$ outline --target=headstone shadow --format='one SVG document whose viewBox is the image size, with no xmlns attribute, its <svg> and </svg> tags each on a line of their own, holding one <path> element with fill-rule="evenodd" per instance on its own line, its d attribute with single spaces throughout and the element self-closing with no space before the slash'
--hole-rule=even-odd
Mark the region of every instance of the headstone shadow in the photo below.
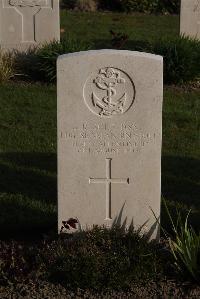
<svg viewBox="0 0 200 299">
<path fill-rule="evenodd" d="M 196 209 L 200 209 L 199 195 L 200 193 L 200 187 L 199 183 L 200 179 L 200 160 L 192 158 L 172 156 L 162 156 L 162 193 L 163 197 L 167 199 L 175 202 L 183 206 L 187 206 Z"/>
<path fill-rule="evenodd" d="M 111 229 L 119 229 L 123 231 L 128 231 L 132 232 L 134 231 L 138 233 L 139 234 L 144 235 L 145 239 L 149 242 L 154 235 L 155 230 L 156 231 L 156 235 L 155 239 L 158 240 L 159 240 L 160 233 L 158 229 L 157 229 L 160 224 L 160 216 L 157 220 L 156 218 L 155 221 L 150 227 L 148 231 L 143 231 L 143 230 L 149 221 L 149 219 L 148 219 L 140 226 L 136 229 L 134 225 L 134 221 L 133 217 L 128 226 L 127 223 L 127 217 L 124 218 L 123 215 L 124 209 L 126 202 L 124 202 L 124 203 L 118 214 L 114 219 L 112 224 Z"/>
<path fill-rule="evenodd" d="M 56 155 L 33 153 L 9 153 L 0 155 L 0 171 L 1 175 L 0 186 L 0 193 L 17 194 L 21 194 L 33 199 L 43 202 L 50 203 L 56 203 L 57 197 L 57 190 L 56 175 L 55 171 L 52 175 L 52 171 L 55 166 Z"/>
<path fill-rule="evenodd" d="M 177 218 L 179 212 L 180 212 L 183 223 L 185 220 L 189 210 L 192 210 L 189 216 L 188 222 L 196 229 L 199 230 L 200 226 L 200 203 L 199 201 L 200 187 L 199 183 L 200 179 L 200 160 L 192 158 L 185 157 L 171 156 L 162 156 L 162 195 L 167 202 L 169 211 L 172 218 L 175 223 Z M 170 232 L 171 225 L 169 217 L 167 214 L 164 204 L 162 205 L 161 222 L 162 226 Z"/>
<path fill-rule="evenodd" d="M 56 209 L 47 211 L 43 209 L 38 205 L 32 205 L 22 198 L 18 198 L 12 197 L 7 198 L 4 193 L 0 198 L 0 239 L 29 239 L 31 240 L 41 238 L 45 233 L 46 235 L 49 231 L 53 231 L 56 233 L 57 214 Z"/>
<path fill-rule="evenodd" d="M 44 231 L 56 224 L 57 218 L 56 214 L 57 204 L 57 176 L 56 172 L 57 168 L 56 154 L 52 153 L 18 153 L 1 153 L 0 158 L 0 235 L 27 234 L 33 233 L 33 231 Z"/>
</svg>

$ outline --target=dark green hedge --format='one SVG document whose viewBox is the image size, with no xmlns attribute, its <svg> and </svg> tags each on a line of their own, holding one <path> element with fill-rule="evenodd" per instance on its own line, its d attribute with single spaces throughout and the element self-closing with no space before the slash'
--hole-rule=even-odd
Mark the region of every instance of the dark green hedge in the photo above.
<svg viewBox="0 0 200 299">
<path fill-rule="evenodd" d="M 53 242 L 41 252 L 41 260 L 45 267 L 45 271 L 48 275 L 49 279 L 55 283 L 59 283 L 70 289 L 75 289 L 78 287 L 81 289 L 91 289 L 98 290 L 113 289 L 120 290 L 129 288 L 132 282 L 139 281 L 144 281 L 157 278 L 159 274 L 164 272 L 166 263 L 169 264 L 166 258 L 162 257 L 155 243 L 148 243 L 145 237 L 141 237 L 136 233 L 130 231 L 126 232 L 119 228 L 109 230 L 105 228 L 94 227 L 92 231 L 84 232 L 78 236 L 74 242 L 72 240 L 67 242 L 67 236 L 63 236 L 63 239 Z"/>
<path fill-rule="evenodd" d="M 92 44 L 70 37 L 66 37 L 68 38 L 63 39 L 59 42 L 60 41 L 53 41 L 49 43 L 44 44 L 42 47 L 31 50 L 27 52 L 21 53 L 20 52 L 16 53 L 16 65 L 17 73 L 22 74 L 23 78 L 33 81 L 54 82 L 56 81 L 56 64 L 58 56 L 64 54 L 82 51 L 86 51 L 92 49 Z"/>
<path fill-rule="evenodd" d="M 164 38 L 153 42 L 143 41 L 128 41 L 123 47 L 123 49 L 128 49 L 134 51 L 146 52 L 154 54 L 163 56 L 164 62 L 164 84 L 181 84 L 190 82 L 200 78 L 200 41 L 192 39 L 191 38 L 182 36 L 183 37 L 171 38 Z"/>
<path fill-rule="evenodd" d="M 180 4 L 181 0 L 85 0 L 89 2 L 92 1 L 96 1 L 98 9 L 102 10 L 119 11 L 124 12 L 128 12 L 158 13 L 163 13 L 178 14 L 180 10 Z M 77 8 L 77 4 L 79 0 L 62 0 L 62 4 L 64 8 L 71 9 Z"/>
<path fill-rule="evenodd" d="M 123 35 L 117 35 L 111 41 L 110 48 L 121 49 L 126 49 L 134 51 L 146 52 L 163 56 L 164 60 L 164 84 L 182 84 L 194 81 L 200 78 L 200 41 L 186 37 L 168 38 L 159 39 L 159 40 L 151 42 L 147 41 L 137 41 L 124 39 Z M 16 57 L 17 73 L 23 74 L 24 78 L 28 78 L 31 80 L 51 82 L 56 82 L 56 61 L 58 56 L 67 53 L 89 50 L 96 48 L 91 44 L 87 43 L 68 37 L 70 38 L 63 39 L 59 42 L 55 41 L 33 51 L 26 53 L 18 53 Z"/>
</svg>

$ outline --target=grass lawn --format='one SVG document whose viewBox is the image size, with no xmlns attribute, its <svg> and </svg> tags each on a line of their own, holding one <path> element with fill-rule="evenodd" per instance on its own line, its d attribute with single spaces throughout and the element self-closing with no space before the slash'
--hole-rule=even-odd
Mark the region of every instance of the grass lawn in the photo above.
<svg viewBox="0 0 200 299">
<path fill-rule="evenodd" d="M 111 37 L 110 30 L 112 30 L 115 32 L 121 32 L 127 34 L 130 40 L 152 40 L 160 38 L 164 36 L 178 36 L 179 32 L 179 16 L 159 16 L 151 15 L 135 14 L 127 15 L 129 14 L 111 13 L 77 13 L 66 11 L 62 11 L 61 16 L 61 28 L 65 29 L 65 34 L 71 34 L 86 41 L 90 41 L 94 43 L 96 47 L 106 47 L 109 43 Z"/>
<path fill-rule="evenodd" d="M 3 231 L 6 225 L 7 229 L 12 231 L 31 228 L 42 229 L 56 223 L 56 200 L 57 194 L 56 185 L 56 94 L 55 87 L 36 85 L 26 85 L 9 84 L 0 87 L 0 99 L 1 103 L 0 124 L 0 137 L 1 141 L 0 168 L 1 175 L 0 186 L 1 193 L 0 198 L 0 224 Z"/>
<path fill-rule="evenodd" d="M 185 298 L 199 298 L 200 289 L 196 284 L 188 284 L 190 274 L 184 269 L 183 276 L 177 270 L 166 240 L 162 240 L 159 244 L 146 242 L 146 239 L 138 238 L 138 234 L 130 233 L 126 234 L 121 230 L 112 231 L 99 228 L 77 235 L 57 235 L 57 169 L 56 86 L 37 83 L 9 82 L 0 85 L 0 251 L 0 298 L 64 298 L 75 298 L 76 290 L 79 298 L 97 298 L 89 295 L 102 289 L 102 298 L 166 298 L 170 297 Z M 175 214 L 176 208 L 185 214 L 192 208 L 190 219 L 193 226 L 200 229 L 200 204 L 199 200 L 200 188 L 200 107 L 199 103 L 200 89 L 186 87 L 164 86 L 163 116 L 162 180 L 162 195 L 167 201 L 170 211 Z M 65 29 L 65 33 L 93 43 L 93 48 L 106 48 L 111 46 L 110 30 L 127 34 L 130 42 L 136 40 L 144 41 L 158 39 L 169 35 L 178 36 L 180 19 L 176 16 L 158 16 L 135 14 L 130 15 L 115 13 L 78 13 L 61 11 L 61 27 Z M 168 228 L 169 220 L 162 206 L 161 222 L 164 227 Z M 108 287 L 111 292 L 109 297 L 104 294 Z M 125 292 L 129 290 L 129 297 L 124 297 Z"/>
<path fill-rule="evenodd" d="M 57 218 L 56 209 L 57 205 L 56 158 L 56 87 L 33 84 L 26 85 L 13 83 L 0 85 L 0 139 L 1 143 L 0 166 L 0 231 L 27 231 L 34 230 L 43 232 L 56 224 Z M 169 87 L 165 88 L 164 99 L 163 124 L 162 190 L 162 195 L 175 206 L 186 208 L 192 207 L 196 212 L 200 212 L 200 204 L 198 199 L 199 191 L 199 150 L 198 146 L 199 136 L 199 103 L 200 91 L 186 91 Z"/>
<path fill-rule="evenodd" d="M 56 228 L 57 216 L 57 181 L 56 128 L 56 86 L 48 85 L 17 83 L 0 84 L 0 178 L 0 233 L 17 232 L 21 234 L 25 231 L 45 232 L 52 227 Z M 198 198 L 200 192 L 199 177 L 199 120 L 200 110 L 199 103 L 200 91 L 171 87 L 165 87 L 164 98 L 163 125 L 162 185 L 162 195 L 171 203 L 172 207 L 180 207 L 185 211 L 191 207 L 196 211 L 193 215 L 194 223 L 200 214 L 200 204 Z M 95 48 L 102 44 L 105 48 L 110 40 L 110 29 L 128 34 L 130 39 L 148 40 L 170 35 L 178 36 L 179 20 L 178 16 L 157 16 L 136 14 L 130 15 L 115 13 L 78 13 L 61 11 L 61 26 L 68 33 L 73 34 L 80 39 L 93 42 Z M 165 222 L 165 215 L 163 214 L 163 222 Z"/>
</svg>

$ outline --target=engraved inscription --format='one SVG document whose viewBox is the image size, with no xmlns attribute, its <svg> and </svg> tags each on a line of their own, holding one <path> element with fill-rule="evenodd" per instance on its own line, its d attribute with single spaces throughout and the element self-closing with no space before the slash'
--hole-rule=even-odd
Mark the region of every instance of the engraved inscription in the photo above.
<svg viewBox="0 0 200 299">
<path fill-rule="evenodd" d="M 97 115 L 101 117 L 110 117 L 122 114 L 129 110 L 132 105 L 135 98 L 135 88 L 134 84 L 129 76 L 124 72 L 116 68 L 112 67 L 106 67 L 100 69 L 97 74 L 92 74 L 87 80 L 84 87 L 84 99 L 86 104 L 90 111 Z"/>
<path fill-rule="evenodd" d="M 129 184 L 129 178 L 111 178 L 111 163 L 112 159 L 110 158 L 106 158 L 106 178 L 89 178 L 89 184 L 94 183 L 98 183 L 102 184 L 102 183 L 106 185 L 106 219 L 104 220 L 110 220 L 112 219 L 111 214 L 111 184 Z"/>
<path fill-rule="evenodd" d="M 70 127 L 65 131 L 60 132 L 59 136 L 62 140 L 67 142 L 70 147 L 78 153 L 88 154 L 93 155 L 98 155 L 111 154 L 115 156 L 121 154 L 128 154 L 132 153 L 139 152 L 146 146 L 155 142 L 156 136 L 155 132 L 151 131 L 145 131 L 141 129 L 134 123 L 129 122 L 127 123 L 121 123 L 117 124 L 113 123 L 108 123 L 100 123 L 93 124 L 87 123 L 83 123 L 82 125 L 70 128 Z"/>
<path fill-rule="evenodd" d="M 194 6 L 194 12 L 200 12 L 200 1 L 198 0 L 197 1 L 197 2 Z"/>
</svg>

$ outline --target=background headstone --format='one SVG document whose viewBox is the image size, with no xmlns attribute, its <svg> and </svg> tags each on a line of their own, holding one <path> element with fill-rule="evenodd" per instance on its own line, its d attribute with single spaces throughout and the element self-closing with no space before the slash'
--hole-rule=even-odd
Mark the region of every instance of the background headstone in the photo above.
<svg viewBox="0 0 200 299">
<path fill-rule="evenodd" d="M 94 224 L 111 226 L 116 220 L 122 224 L 133 225 L 138 228 L 144 225 L 143 230 L 152 233 L 152 239 L 159 235 L 159 230 L 151 208 L 158 219 L 160 217 L 161 175 L 161 141 L 163 82 L 163 64 L 162 57 L 150 54 L 129 51 L 101 50 L 76 53 L 60 56 L 58 60 L 58 219 L 59 231 L 63 222 L 71 218 L 78 218 L 82 227 L 90 227 Z"/>
<path fill-rule="evenodd" d="M 191 37 L 200 39 L 200 0 L 182 0 L 181 3 L 181 10 L 180 27 L 180 33 Z"/>
<path fill-rule="evenodd" d="M 48 42 L 54 39 L 59 40 L 60 38 L 60 31 L 59 8 L 59 0 L 0 0 L 0 44 L 2 48 L 9 49 L 17 49 L 26 50 L 29 46 L 41 44 L 45 42 Z"/>
</svg>

